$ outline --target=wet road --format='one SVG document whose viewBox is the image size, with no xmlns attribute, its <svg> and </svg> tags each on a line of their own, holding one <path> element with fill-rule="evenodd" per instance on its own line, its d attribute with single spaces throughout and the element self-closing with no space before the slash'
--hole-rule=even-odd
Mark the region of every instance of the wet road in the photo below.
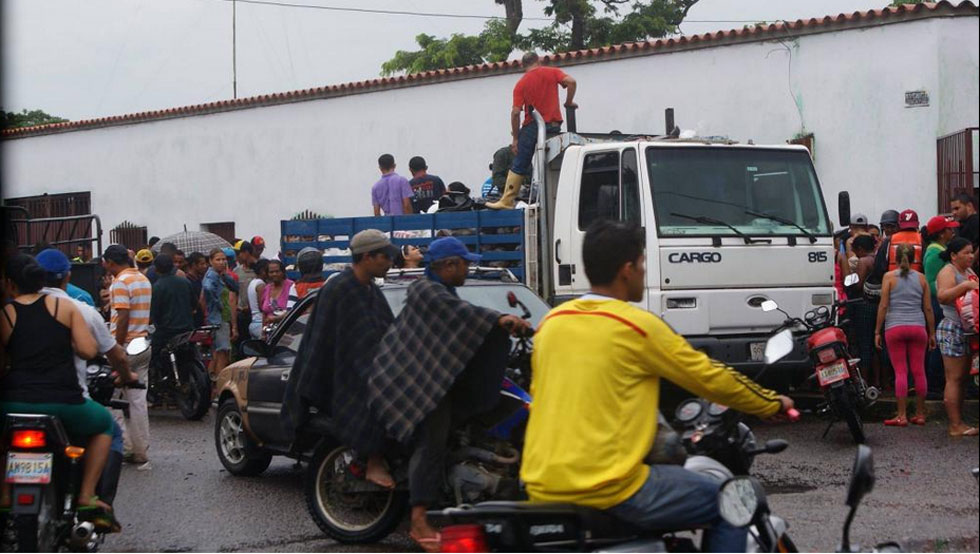
<svg viewBox="0 0 980 554">
<path fill-rule="evenodd" d="M 295 470 L 290 460 L 277 459 L 261 477 L 239 478 L 227 474 L 216 457 L 213 442 L 213 412 L 201 422 L 186 422 L 173 411 L 158 411 L 151 414 L 152 447 L 150 452 L 153 470 L 142 472 L 126 467 L 115 504 L 125 532 L 108 538 L 103 550 L 136 552 L 237 551 L 349 552 L 414 550 L 403 529 L 382 543 L 358 547 L 342 546 L 324 537 L 306 512 L 302 488 L 303 471 Z M 978 551 L 978 486 L 968 471 L 980 463 L 978 439 L 947 439 L 941 422 L 935 420 L 925 427 L 886 428 L 875 422 L 866 427 L 876 463 L 877 485 L 856 516 L 852 537 L 865 548 L 883 540 L 897 540 L 911 550 Z M 753 428 L 761 439 L 786 438 L 792 446 L 780 455 L 758 457 L 754 472 L 765 483 L 773 512 L 791 522 L 790 535 L 802 551 L 832 551 L 837 547 L 846 510 L 843 504 L 855 449 L 843 424 L 836 425 L 826 439 L 819 438 L 826 424 L 812 416 L 797 424 L 759 425 Z"/>
</svg>

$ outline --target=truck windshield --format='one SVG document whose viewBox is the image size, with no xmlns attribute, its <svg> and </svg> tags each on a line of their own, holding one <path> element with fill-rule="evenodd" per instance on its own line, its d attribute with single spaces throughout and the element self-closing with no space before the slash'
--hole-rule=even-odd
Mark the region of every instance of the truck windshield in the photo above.
<svg viewBox="0 0 980 554">
<path fill-rule="evenodd" d="M 804 151 L 756 148 L 710 147 L 657 147 L 647 147 L 646 156 L 656 219 L 660 236 L 710 236 L 739 234 L 730 227 L 708 221 L 712 219 L 721 221 L 747 235 L 829 235 L 830 229 L 820 189 L 808 154 Z M 692 214 L 698 216 L 709 216 L 698 221 L 674 214 Z"/>
</svg>

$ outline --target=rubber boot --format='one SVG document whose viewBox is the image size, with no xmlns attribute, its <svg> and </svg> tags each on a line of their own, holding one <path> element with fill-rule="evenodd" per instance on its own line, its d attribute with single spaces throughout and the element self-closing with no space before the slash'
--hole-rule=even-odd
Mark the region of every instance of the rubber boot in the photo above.
<svg viewBox="0 0 980 554">
<path fill-rule="evenodd" d="M 503 193 L 498 201 L 485 204 L 486 208 L 495 210 L 510 209 L 514 209 L 519 192 L 524 180 L 523 176 L 512 171 L 508 171 L 505 187 Z"/>
<path fill-rule="evenodd" d="M 114 451 L 110 451 L 104 469 L 97 487 L 97 491 L 99 498 L 108 504 L 112 505 L 117 492 L 124 457 L 122 453 Z"/>
</svg>

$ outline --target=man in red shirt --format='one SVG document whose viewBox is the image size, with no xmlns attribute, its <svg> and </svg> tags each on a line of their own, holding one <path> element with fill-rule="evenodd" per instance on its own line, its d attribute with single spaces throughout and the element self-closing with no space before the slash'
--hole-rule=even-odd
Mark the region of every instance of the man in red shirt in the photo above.
<svg viewBox="0 0 980 554">
<path fill-rule="evenodd" d="M 531 114 L 531 110 L 537 110 L 545 121 L 547 133 L 559 133 L 563 119 L 560 108 L 557 85 L 567 89 L 565 107 L 578 108 L 573 100 L 576 90 L 576 81 L 560 69 L 541 65 L 538 55 L 531 52 L 524 55 L 522 62 L 526 69 L 525 73 L 515 86 L 513 92 L 513 105 L 511 113 L 512 141 L 511 149 L 516 154 L 507 178 L 502 196 L 498 202 L 488 203 L 487 207 L 493 209 L 513 209 L 524 177 L 529 174 L 537 137 L 537 125 Z M 522 110 L 524 114 L 523 127 L 520 118 Z"/>
</svg>

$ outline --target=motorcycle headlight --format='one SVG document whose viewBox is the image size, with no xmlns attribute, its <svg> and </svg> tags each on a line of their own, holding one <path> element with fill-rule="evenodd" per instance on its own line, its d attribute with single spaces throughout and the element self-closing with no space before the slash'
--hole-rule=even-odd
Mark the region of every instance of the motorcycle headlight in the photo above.
<svg viewBox="0 0 980 554">
<path fill-rule="evenodd" d="M 726 522 L 735 527 L 745 527 L 752 522 L 761 505 L 760 498 L 756 485 L 751 477 L 735 477 L 726 482 L 720 490 L 718 498 L 720 515 Z"/>
</svg>

